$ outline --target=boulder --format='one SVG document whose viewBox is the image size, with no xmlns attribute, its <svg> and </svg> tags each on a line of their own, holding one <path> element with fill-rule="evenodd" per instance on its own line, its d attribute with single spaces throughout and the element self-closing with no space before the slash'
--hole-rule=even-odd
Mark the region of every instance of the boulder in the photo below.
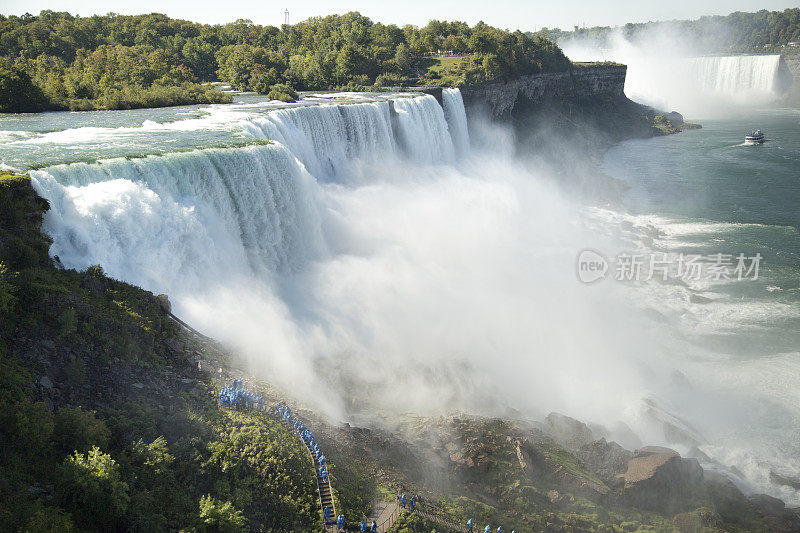
<svg viewBox="0 0 800 533">
<path fill-rule="evenodd" d="M 794 478 L 787 476 L 782 475 L 772 470 L 770 472 L 770 481 L 775 484 L 780 485 L 786 486 L 792 488 L 796 490 L 800 490 L 800 479 Z"/>
<path fill-rule="evenodd" d="M 610 481 L 612 485 L 619 480 L 618 476 L 626 471 L 629 460 L 633 457 L 633 453 L 625 449 L 615 442 L 607 442 L 605 437 L 583 446 L 574 454 L 583 461 L 589 469 L 597 474 L 606 481 Z"/>
<path fill-rule="evenodd" d="M 774 513 L 783 512 L 786 507 L 785 503 L 780 499 L 764 494 L 759 494 L 748 497 L 749 499 L 756 508 L 766 513 Z"/>
<path fill-rule="evenodd" d="M 749 500 L 755 509 L 757 514 L 762 518 L 771 532 L 796 532 L 800 531 L 800 516 L 793 510 L 787 509 L 783 501 L 765 494 L 759 494 L 750 497 Z"/>
<path fill-rule="evenodd" d="M 594 436 L 590 428 L 585 424 L 573 418 L 557 413 L 551 413 L 544 419 L 544 431 L 560 444 L 570 451 L 574 451 L 594 441 Z"/>
<path fill-rule="evenodd" d="M 620 475 L 624 490 L 624 497 L 631 503 L 646 509 L 662 512 L 676 512 L 685 509 L 686 505 L 701 487 L 703 480 L 703 470 L 697 459 L 684 459 L 676 451 L 661 447 L 645 447 L 636 451 L 634 457 L 628 461 L 625 473 Z"/>
</svg>

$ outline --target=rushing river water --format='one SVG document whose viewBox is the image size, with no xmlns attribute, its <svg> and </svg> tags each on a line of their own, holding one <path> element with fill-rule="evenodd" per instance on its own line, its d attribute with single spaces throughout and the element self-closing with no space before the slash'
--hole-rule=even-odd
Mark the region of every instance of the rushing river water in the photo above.
<svg viewBox="0 0 800 533">
<path fill-rule="evenodd" d="M 509 154 L 507 132 L 484 125 L 468 129 L 460 92 L 447 90 L 442 106 L 432 97 L 389 94 L 310 95 L 294 106 L 274 103 L 253 95 L 238 95 L 233 105 L 0 117 L 0 164 L 31 172 L 35 189 L 52 203 L 43 228 L 55 239 L 50 252 L 72 269 L 100 263 L 109 275 L 170 296 L 176 311 L 195 326 L 240 350 L 273 383 L 308 401 L 333 418 L 366 421 L 376 412 L 433 414 L 457 410 L 539 418 L 553 409 L 597 424 L 595 431 L 631 447 L 644 443 L 670 445 L 731 476 L 746 489 L 770 493 L 800 504 L 796 490 L 770 482 L 771 470 L 788 477 L 800 474 L 800 361 L 799 129 L 797 112 L 760 112 L 749 118 L 703 122 L 704 129 L 662 138 L 625 142 L 608 152 L 603 170 L 629 185 L 621 210 L 578 205 Z M 591 285 L 580 284 L 575 273 L 576 255 L 589 246 L 610 257 L 619 252 L 710 255 L 716 253 L 763 255 L 758 280 L 606 281 Z M 745 131 L 762 127 L 770 141 L 761 146 L 740 146 Z"/>
<path fill-rule="evenodd" d="M 770 465 L 781 474 L 784 469 L 796 476 L 800 458 L 800 230 L 800 112 L 796 109 L 737 110 L 731 117 L 702 120 L 703 129 L 662 138 L 627 141 L 611 149 L 605 158 L 604 171 L 629 185 L 624 202 L 636 224 L 651 224 L 659 231 L 649 248 L 674 254 L 760 254 L 764 257 L 758 279 L 701 281 L 688 284 L 713 301 L 673 308 L 664 288 L 648 294 L 647 299 L 659 294 L 663 301 L 651 304 L 673 318 L 676 329 L 691 346 L 684 369 L 691 383 L 705 383 L 717 400 L 693 395 L 690 386 L 684 399 L 696 407 L 684 406 L 684 412 L 693 412 L 716 447 L 729 449 L 720 455 L 730 463 L 739 463 L 763 488 L 768 486 Z M 744 145 L 744 134 L 758 127 L 764 131 L 767 141 L 760 145 Z M 799 501 L 793 490 L 783 487 L 781 494 L 795 504 Z"/>
</svg>

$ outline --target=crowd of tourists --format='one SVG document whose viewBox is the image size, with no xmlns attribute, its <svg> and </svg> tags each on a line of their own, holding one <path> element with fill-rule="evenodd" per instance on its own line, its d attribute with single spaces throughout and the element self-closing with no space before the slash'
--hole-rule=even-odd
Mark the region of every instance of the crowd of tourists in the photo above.
<svg viewBox="0 0 800 533">
<path fill-rule="evenodd" d="M 298 418 L 294 414 L 287 404 L 278 402 L 273 405 L 273 412 L 287 423 L 306 444 L 318 463 L 317 474 L 323 482 L 328 482 L 329 476 L 326 463 L 326 459 L 320 448 L 312 431 Z M 241 379 L 234 379 L 230 385 L 226 385 L 220 390 L 219 401 L 221 405 L 235 409 L 256 409 L 263 410 L 264 406 L 263 397 L 250 391 L 245 388 Z M 415 512 L 417 504 L 415 497 L 402 493 L 399 499 L 401 508 L 410 512 Z M 358 524 L 361 532 L 377 533 L 377 523 L 373 520 L 369 525 L 363 520 Z M 336 518 L 336 526 L 339 531 L 347 531 L 344 514 L 339 514 Z M 323 508 L 325 523 L 332 523 L 333 511 L 328 505 Z M 475 532 L 473 519 L 469 519 L 465 524 L 470 533 Z M 492 533 L 493 527 L 487 524 L 483 533 Z M 495 533 L 503 533 L 503 526 L 498 526 Z"/>
<path fill-rule="evenodd" d="M 236 379 L 229 385 L 225 385 L 221 390 L 219 394 L 219 401 L 223 406 L 238 409 L 252 409 L 256 408 L 263 411 L 263 397 L 245 389 L 241 379 Z"/>
</svg>

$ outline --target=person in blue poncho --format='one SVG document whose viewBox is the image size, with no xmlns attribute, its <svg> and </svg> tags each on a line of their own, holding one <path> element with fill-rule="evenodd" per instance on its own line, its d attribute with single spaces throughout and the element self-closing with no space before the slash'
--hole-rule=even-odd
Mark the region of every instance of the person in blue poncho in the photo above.
<svg viewBox="0 0 800 533">
<path fill-rule="evenodd" d="M 373 520 L 371 523 L 370 532 L 373 533 L 377 533 L 377 523 Z"/>
<path fill-rule="evenodd" d="M 473 531 L 473 521 L 471 518 L 467 521 L 466 525 L 470 533 L 474 532 Z"/>
<path fill-rule="evenodd" d="M 402 493 L 400 499 L 401 507 L 405 509 L 406 505 L 406 497 L 405 493 Z"/>
</svg>

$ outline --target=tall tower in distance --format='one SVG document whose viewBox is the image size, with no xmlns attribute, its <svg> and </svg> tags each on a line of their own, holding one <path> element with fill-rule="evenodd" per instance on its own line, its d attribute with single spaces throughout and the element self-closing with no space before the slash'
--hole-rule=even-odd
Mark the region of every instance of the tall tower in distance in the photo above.
<svg viewBox="0 0 800 533">
<path fill-rule="evenodd" d="M 289 25 L 290 23 L 290 19 L 289 12 L 288 8 L 287 8 L 284 13 L 285 19 L 284 23 L 285 25 Z"/>
</svg>

